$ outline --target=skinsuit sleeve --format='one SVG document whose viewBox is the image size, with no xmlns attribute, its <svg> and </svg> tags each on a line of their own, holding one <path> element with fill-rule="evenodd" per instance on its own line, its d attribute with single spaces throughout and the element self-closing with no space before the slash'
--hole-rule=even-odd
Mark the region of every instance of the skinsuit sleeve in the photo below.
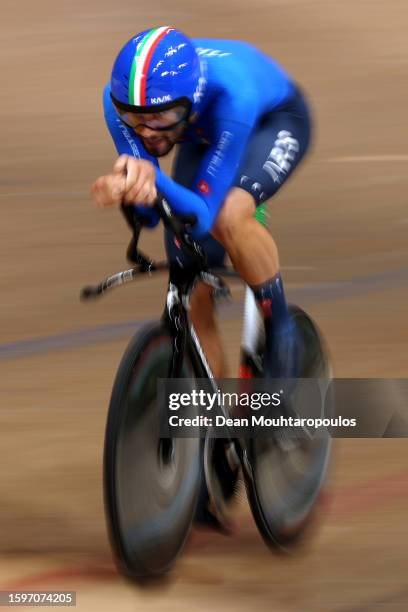
<svg viewBox="0 0 408 612">
<path fill-rule="evenodd" d="M 157 159 L 148 153 L 140 140 L 131 129 L 124 124 L 116 112 L 110 97 L 110 87 L 108 84 L 103 91 L 103 100 L 104 114 L 106 123 L 119 155 L 125 154 L 136 158 L 148 160 L 155 165 L 157 170 L 159 167 Z M 149 207 L 137 206 L 138 214 L 143 217 L 147 226 L 152 228 L 156 226 L 160 220 L 156 212 Z"/>
</svg>

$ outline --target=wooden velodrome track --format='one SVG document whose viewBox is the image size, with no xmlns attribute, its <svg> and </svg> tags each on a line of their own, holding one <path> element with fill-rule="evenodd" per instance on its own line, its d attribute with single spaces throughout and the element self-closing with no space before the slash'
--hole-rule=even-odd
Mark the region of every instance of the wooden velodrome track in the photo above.
<svg viewBox="0 0 408 612">
<path fill-rule="evenodd" d="M 1 231 L 0 370 L 0 589 L 76 590 L 79 610 L 248 610 L 365 612 L 408 610 L 407 564 L 408 560 L 408 448 L 405 440 L 338 440 L 336 457 L 321 528 L 307 549 L 290 559 L 272 556 L 264 546 L 244 504 L 239 513 L 237 533 L 233 538 L 194 533 L 166 588 L 142 592 L 123 583 L 112 564 L 104 526 L 101 489 L 101 461 L 104 424 L 110 388 L 118 361 L 135 323 L 159 315 L 164 294 L 164 278 L 154 278 L 86 307 L 78 302 L 79 287 L 123 268 L 127 231 L 118 213 L 95 211 L 87 197 L 91 180 L 109 169 L 115 154 L 102 119 L 101 92 L 117 48 L 134 32 L 151 25 L 174 24 L 192 35 L 249 39 L 280 60 L 304 86 L 313 103 L 317 127 L 314 150 L 307 162 L 271 206 L 271 226 L 279 244 L 289 297 L 309 309 L 328 338 L 337 376 L 407 377 L 408 329 L 406 311 L 408 293 L 406 96 L 408 6 L 405 0 L 284 0 L 237 0 L 159 3 L 143 8 L 128 0 L 116 5 L 106 0 L 59 3 L 3 0 L 1 9 L 0 172 Z M 240 332 L 240 307 L 233 306 L 220 312 L 231 371 L 235 372 Z M 143 247 L 155 256 L 162 255 L 161 232 L 143 236 Z M 238 286 L 233 292 L 238 305 L 243 293 Z"/>
</svg>

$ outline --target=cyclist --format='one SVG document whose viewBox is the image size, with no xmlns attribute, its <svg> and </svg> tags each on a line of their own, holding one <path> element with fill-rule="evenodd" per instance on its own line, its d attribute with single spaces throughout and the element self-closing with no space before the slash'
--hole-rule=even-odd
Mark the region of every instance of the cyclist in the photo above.
<svg viewBox="0 0 408 612">
<path fill-rule="evenodd" d="M 239 275 L 253 290 L 264 317 L 266 336 L 266 363 L 270 376 L 296 376 L 297 353 L 295 328 L 290 316 L 280 273 L 277 247 L 270 233 L 254 217 L 255 210 L 277 192 L 290 176 L 308 149 L 310 139 L 311 123 L 308 107 L 298 86 L 276 62 L 251 45 L 240 41 L 208 39 L 191 39 L 171 27 L 158 27 L 139 33 L 126 43 L 117 56 L 103 99 L 106 122 L 119 154 L 111 173 L 97 179 L 92 187 L 93 197 L 99 207 L 118 206 L 124 202 L 127 212 L 144 218 L 146 224 L 152 227 L 159 221 L 151 207 L 159 190 L 175 212 L 196 214 L 197 222 L 191 230 L 206 251 L 210 267 L 222 265 L 226 251 Z M 224 359 L 214 316 L 210 289 L 204 285 L 198 288 L 192 299 L 191 316 L 216 377 L 224 374 Z M 159 169 L 158 159 L 171 151 L 176 144 L 178 148 L 172 178 Z M 188 262 L 166 232 L 165 240 L 168 259 L 187 267 Z"/>
</svg>

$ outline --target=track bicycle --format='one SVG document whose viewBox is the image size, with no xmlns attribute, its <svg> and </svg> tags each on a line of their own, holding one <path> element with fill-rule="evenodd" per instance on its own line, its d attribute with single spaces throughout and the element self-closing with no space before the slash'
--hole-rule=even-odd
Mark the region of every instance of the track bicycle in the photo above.
<svg viewBox="0 0 408 612">
<path fill-rule="evenodd" d="M 188 234 L 195 217 L 178 217 L 173 212 L 161 196 L 154 205 L 164 225 L 172 231 L 176 245 L 189 256 L 190 265 L 188 269 L 152 261 L 137 248 L 141 226 L 131 222 L 133 236 L 127 252 L 128 258 L 137 266 L 107 278 L 96 286 L 85 287 L 80 294 L 84 301 L 102 296 L 115 287 L 131 282 L 142 276 L 167 271 L 169 276 L 165 307 L 161 321 L 145 324 L 131 339 L 119 366 L 113 387 L 106 426 L 104 456 L 104 497 L 109 536 L 119 569 L 126 576 L 139 582 L 162 576 L 169 571 L 183 547 L 203 497 L 221 527 L 225 516 L 227 502 L 233 491 L 241 467 L 251 509 L 260 532 L 268 546 L 284 550 L 302 534 L 313 513 L 326 473 L 330 450 L 330 437 L 308 440 L 289 449 L 273 438 L 269 440 L 227 438 L 215 440 L 208 431 L 203 444 L 200 438 L 167 438 L 160 435 L 160 408 L 157 380 L 167 378 L 185 378 L 193 389 L 195 379 L 207 379 L 210 388 L 217 391 L 217 384 L 189 316 L 189 300 L 197 282 L 204 282 L 210 286 L 216 299 L 229 296 L 229 290 L 221 276 L 237 276 L 229 269 L 209 270 L 201 246 Z M 298 307 L 291 306 L 292 313 L 307 348 L 300 374 L 305 377 L 329 377 L 329 363 L 324 345 L 316 326 L 308 315 Z M 241 360 L 247 375 L 263 378 L 263 334 L 256 306 L 247 288 Z"/>
</svg>

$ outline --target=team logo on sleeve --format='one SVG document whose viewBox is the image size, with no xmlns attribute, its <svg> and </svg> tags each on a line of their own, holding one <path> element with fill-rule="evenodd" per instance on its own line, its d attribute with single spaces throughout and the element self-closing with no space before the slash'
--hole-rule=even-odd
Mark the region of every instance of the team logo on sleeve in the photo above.
<svg viewBox="0 0 408 612">
<path fill-rule="evenodd" d="M 198 184 L 198 189 L 202 194 L 207 195 L 210 193 L 210 188 L 208 183 L 204 180 L 200 180 Z"/>
<path fill-rule="evenodd" d="M 206 171 L 211 176 L 215 177 L 218 173 L 228 152 L 228 149 L 231 145 L 233 141 L 233 133 L 226 130 L 224 130 L 221 134 L 217 144 L 215 152 L 212 156 Z"/>
</svg>

